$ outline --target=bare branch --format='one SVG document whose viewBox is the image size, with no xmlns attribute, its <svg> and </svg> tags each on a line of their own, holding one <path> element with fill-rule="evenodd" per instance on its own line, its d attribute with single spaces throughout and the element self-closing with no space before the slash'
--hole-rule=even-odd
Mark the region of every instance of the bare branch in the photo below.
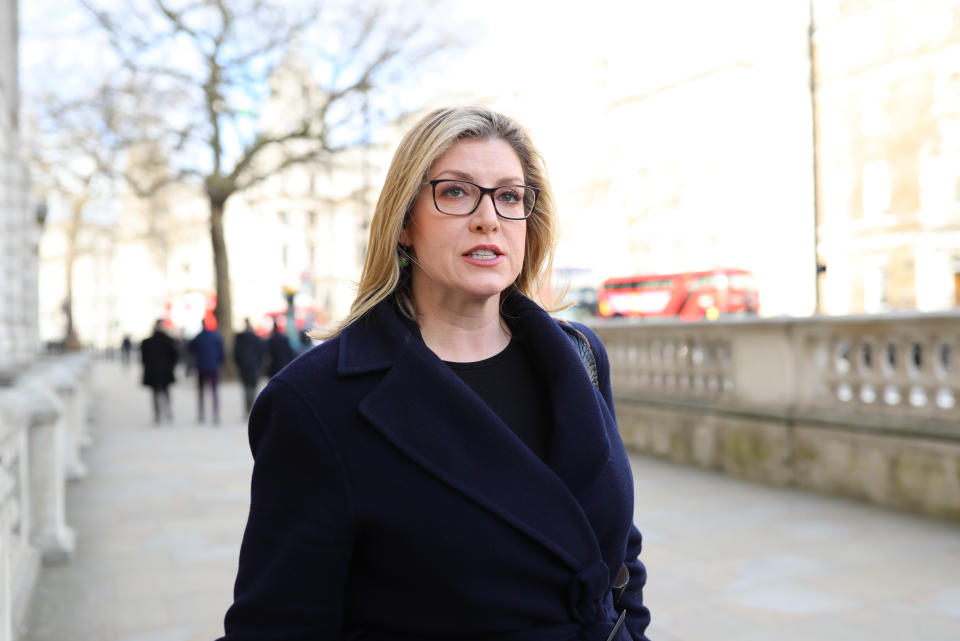
<svg viewBox="0 0 960 641">
<path fill-rule="evenodd" d="M 183 169 L 173 175 L 161 177 L 151 182 L 144 184 L 135 176 L 129 172 L 124 173 L 123 177 L 126 183 L 137 197 L 143 199 L 147 199 L 155 195 L 163 189 L 175 184 L 181 184 L 191 177 L 204 179 L 204 174 L 199 171 L 191 169 Z"/>
<path fill-rule="evenodd" d="M 275 137 L 259 136 L 255 140 L 250 146 L 246 148 L 242 157 L 236 164 L 233 170 L 229 176 L 229 180 L 237 180 L 246 168 L 249 167 L 262 150 L 271 145 L 276 144 L 281 144 L 293 140 L 310 138 L 310 132 L 309 123 L 303 122 L 299 128 L 284 135 Z"/>
<path fill-rule="evenodd" d="M 259 183 L 273 175 L 280 173 L 286 169 L 295 166 L 310 163 L 317 163 L 327 158 L 326 150 L 320 149 L 316 149 L 300 154 L 292 154 L 288 155 L 275 167 L 268 171 L 258 173 L 251 176 L 241 182 L 237 183 L 237 191 L 243 191 Z"/>
<path fill-rule="evenodd" d="M 197 32 L 187 26 L 183 20 L 183 12 L 177 12 L 172 10 L 165 4 L 163 0 L 154 0 L 154 3 L 160 11 L 171 23 L 177 31 L 184 33 L 194 38 L 198 37 Z"/>
</svg>

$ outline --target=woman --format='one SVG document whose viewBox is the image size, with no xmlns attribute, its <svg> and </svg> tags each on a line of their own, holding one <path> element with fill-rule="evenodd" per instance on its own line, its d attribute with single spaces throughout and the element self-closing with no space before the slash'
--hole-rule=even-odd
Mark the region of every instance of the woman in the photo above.
<svg viewBox="0 0 960 641">
<path fill-rule="evenodd" d="M 250 515 L 242 546 L 234 602 L 225 619 L 226 641 L 333 639 L 519 641 L 642 639 L 650 617 L 641 600 L 646 571 L 638 560 L 640 534 L 632 525 L 632 474 L 615 421 L 607 359 L 599 339 L 584 326 L 598 374 L 595 386 L 567 331 L 531 300 L 549 275 L 556 222 L 553 199 L 542 161 L 523 128 L 501 115 L 478 107 L 436 110 L 412 128 L 396 151 L 374 214 L 367 257 L 352 312 L 326 340 L 275 377 L 256 402 L 249 422 L 254 464 Z M 618 599 L 611 587 L 629 571 L 629 583 Z"/>
</svg>

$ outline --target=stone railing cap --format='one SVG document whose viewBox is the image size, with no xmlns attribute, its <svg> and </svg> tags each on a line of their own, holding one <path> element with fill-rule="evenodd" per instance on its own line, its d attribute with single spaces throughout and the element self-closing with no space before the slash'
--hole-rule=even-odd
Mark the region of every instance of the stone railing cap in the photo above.
<svg viewBox="0 0 960 641">
<path fill-rule="evenodd" d="M 52 363 L 44 363 L 30 369 L 22 378 L 26 378 L 39 377 L 57 392 L 73 392 L 81 385 L 77 375 L 69 368 L 61 363 Z"/>
<path fill-rule="evenodd" d="M 12 388 L 4 388 L 4 393 L 13 395 L 21 405 L 25 413 L 27 426 L 44 425 L 55 421 L 61 413 L 62 406 L 55 394 L 42 379 L 30 377 L 21 377 Z"/>
</svg>

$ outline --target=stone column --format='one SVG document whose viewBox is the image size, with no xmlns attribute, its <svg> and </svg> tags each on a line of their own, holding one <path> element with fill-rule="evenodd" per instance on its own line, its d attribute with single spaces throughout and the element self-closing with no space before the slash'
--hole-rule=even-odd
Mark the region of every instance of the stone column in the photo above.
<svg viewBox="0 0 960 641">
<path fill-rule="evenodd" d="M 4 467 L 0 467 L 0 641 L 12 640 L 13 620 L 12 621 L 13 602 L 11 585 L 12 563 L 12 549 L 13 529 L 17 508 L 15 493 L 16 488 L 14 482 Z M 4 431 L 4 425 L 0 421 L 0 431 Z"/>
<path fill-rule="evenodd" d="M 30 481 L 31 507 L 30 519 L 32 523 L 31 542 L 40 552 L 45 563 L 65 562 L 72 556 L 75 546 L 75 533 L 66 525 L 65 500 L 64 431 L 67 427 L 61 403 L 54 392 L 37 376 L 27 376 L 17 381 L 18 391 L 27 404 L 30 418 L 28 444 L 28 464 Z"/>
<path fill-rule="evenodd" d="M 37 376 L 56 394 L 60 403 L 63 427 L 60 433 L 65 479 L 71 481 L 85 478 L 87 470 L 81 458 L 80 452 L 86 420 L 84 413 L 84 389 L 81 381 L 68 365 L 67 359 L 59 359 L 55 361 L 48 361 L 33 369 L 28 376 Z"/>
<path fill-rule="evenodd" d="M 77 410 L 78 422 L 76 436 L 77 446 L 81 449 L 90 445 L 93 441 L 91 430 L 91 424 L 93 419 L 91 415 L 91 379 L 90 372 L 92 364 L 90 355 L 83 352 L 73 352 L 61 358 L 60 362 L 71 371 L 78 381 L 77 394 Z"/>
<path fill-rule="evenodd" d="M 27 441 L 30 418 L 28 405 L 17 387 L 0 389 L 0 478 L 3 489 L 0 504 L 0 551 L 4 568 L 0 573 L 6 591 L 0 602 L 2 617 L 0 624 L 0 640 L 5 639 L 4 635 L 18 629 L 26 614 L 29 601 L 38 577 L 40 562 L 40 554 L 30 543 L 31 520 L 30 479 L 28 460 Z"/>
</svg>

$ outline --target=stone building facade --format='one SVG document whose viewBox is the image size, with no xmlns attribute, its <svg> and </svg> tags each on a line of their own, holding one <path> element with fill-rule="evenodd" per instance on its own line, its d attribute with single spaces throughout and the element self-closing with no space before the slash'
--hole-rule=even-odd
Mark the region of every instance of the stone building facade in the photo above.
<svg viewBox="0 0 960 641">
<path fill-rule="evenodd" d="M 27 169 L 21 154 L 19 114 L 18 49 L 18 4 L 16 0 L 0 0 L 0 379 L 6 378 L 32 358 L 38 348 L 37 319 L 38 296 L 37 247 L 39 236 L 38 209 L 31 204 Z"/>
<path fill-rule="evenodd" d="M 821 276 L 823 310 L 829 314 L 874 313 L 897 309 L 944 310 L 960 306 L 960 44 L 960 2 L 951 0 L 819 0 L 814 3 L 815 96 L 818 151 L 818 254 L 827 271 Z"/>
</svg>

